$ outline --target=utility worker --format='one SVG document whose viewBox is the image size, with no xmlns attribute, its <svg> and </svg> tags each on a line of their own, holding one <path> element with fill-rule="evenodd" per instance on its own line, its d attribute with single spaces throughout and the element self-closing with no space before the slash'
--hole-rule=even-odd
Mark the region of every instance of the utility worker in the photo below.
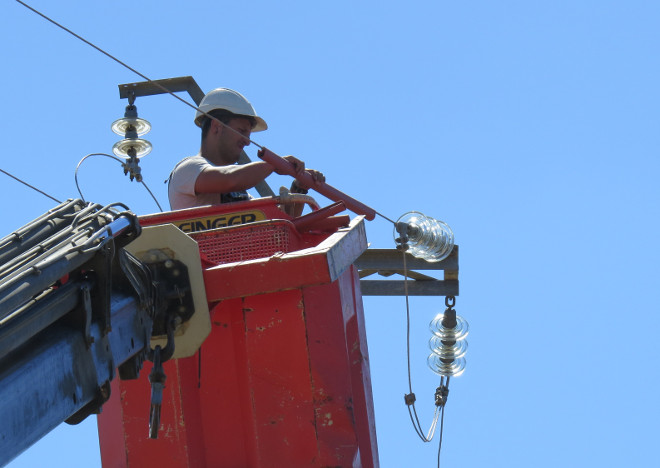
<svg viewBox="0 0 660 468">
<path fill-rule="evenodd" d="M 168 190 L 169 201 L 172 210 L 244 200 L 250 199 L 246 190 L 253 187 L 270 175 L 275 169 L 267 163 L 262 161 L 240 165 L 236 164 L 244 147 L 250 144 L 249 140 L 251 133 L 266 130 L 268 125 L 256 112 L 247 99 L 238 92 L 225 88 L 217 88 L 205 95 L 199 106 L 194 123 L 202 129 L 200 151 L 197 155 L 185 158 L 176 165 L 170 176 Z M 298 175 L 305 170 L 304 163 L 293 156 L 284 156 L 286 160 L 293 164 Z M 294 179 L 291 188 L 291 193 L 306 193 L 308 187 L 303 187 Z M 313 170 L 307 169 L 315 181 L 325 181 L 323 174 Z M 216 118 L 219 122 L 206 116 L 204 112 Z"/>
</svg>

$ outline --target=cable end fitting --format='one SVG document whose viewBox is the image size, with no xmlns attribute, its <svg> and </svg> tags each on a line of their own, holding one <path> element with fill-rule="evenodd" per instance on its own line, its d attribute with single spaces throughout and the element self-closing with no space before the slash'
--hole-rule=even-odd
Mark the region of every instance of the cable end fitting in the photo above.
<svg viewBox="0 0 660 468">
<path fill-rule="evenodd" d="M 414 393 L 409 393 L 411 394 L 407 394 L 404 396 L 404 400 L 407 406 L 409 406 L 415 403 L 416 399 L 416 397 Z"/>
<path fill-rule="evenodd" d="M 443 385 L 437 388 L 435 394 L 435 405 L 439 407 L 444 407 L 447 401 L 449 391 L 448 387 Z"/>
</svg>

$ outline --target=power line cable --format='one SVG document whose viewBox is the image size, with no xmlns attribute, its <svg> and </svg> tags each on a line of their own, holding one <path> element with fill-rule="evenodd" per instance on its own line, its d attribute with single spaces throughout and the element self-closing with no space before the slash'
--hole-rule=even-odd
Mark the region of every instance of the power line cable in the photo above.
<svg viewBox="0 0 660 468">
<path fill-rule="evenodd" d="M 446 398 L 448 393 L 450 376 L 442 376 L 440 380 L 440 385 L 436 391 L 436 407 L 431 425 L 425 436 L 415 406 L 415 397 L 412 387 L 412 383 L 410 357 L 410 313 L 408 283 L 408 273 L 406 257 L 406 249 L 402 248 L 403 261 L 404 291 L 406 306 L 406 344 L 407 366 L 409 393 L 405 397 L 406 403 L 411 421 L 414 429 L 418 436 L 423 442 L 428 443 L 432 441 L 437 427 L 438 419 L 440 422 L 440 429 L 437 459 L 437 466 L 440 468 L 440 459 L 442 444 L 444 424 L 444 417 Z M 441 399 L 438 400 L 439 394 Z"/>
<path fill-rule="evenodd" d="M 93 48 L 122 66 L 139 76 L 165 93 L 170 95 L 191 108 L 199 112 L 209 118 L 216 121 L 224 127 L 244 138 L 245 136 L 220 120 L 175 94 L 160 83 L 151 79 L 145 75 L 86 39 L 44 14 L 24 2 L 20 0 L 15 0 L 20 4 L 41 17 Z M 264 147 L 252 139 L 246 138 L 250 143 L 263 150 Z M 382 217 L 395 225 L 393 221 L 380 213 L 376 212 L 376 214 Z"/>
<path fill-rule="evenodd" d="M 444 418 L 445 410 L 445 406 L 443 405 L 441 410 L 440 425 L 440 429 L 439 440 L 437 458 L 437 464 L 438 468 L 440 468 L 441 458 L 441 454 L 443 435 Z M 447 380 L 447 384 L 448 386 L 449 377 Z"/>
<path fill-rule="evenodd" d="M 81 159 L 76 167 L 75 171 L 74 176 L 76 187 L 79 193 L 82 200 L 85 201 L 85 199 L 80 188 L 78 180 L 78 172 L 81 165 L 84 161 L 90 157 L 95 156 L 102 156 L 110 158 L 124 165 L 124 160 L 112 155 L 104 153 L 92 153 L 87 155 Z M 156 198 L 152 192 L 143 180 L 140 180 L 142 184 L 151 196 L 154 201 L 158 207 L 160 211 L 164 211 Z"/>
<path fill-rule="evenodd" d="M 16 0 L 17 2 L 54 25 L 58 27 L 96 50 L 155 86 L 165 93 L 170 95 L 191 108 L 218 122 L 235 133 L 244 137 L 241 133 L 237 131 L 218 119 L 182 98 L 161 84 L 151 79 L 137 70 L 101 48 L 44 14 L 24 2 L 20 0 Z M 263 147 L 253 140 L 247 139 L 258 148 L 263 149 Z"/>
<path fill-rule="evenodd" d="M 0 173 L 1 172 L 21 183 L 36 191 L 58 203 L 62 203 L 61 201 L 57 199 L 37 188 L 24 181 L 17 177 L 2 169 L 0 169 Z"/>
</svg>

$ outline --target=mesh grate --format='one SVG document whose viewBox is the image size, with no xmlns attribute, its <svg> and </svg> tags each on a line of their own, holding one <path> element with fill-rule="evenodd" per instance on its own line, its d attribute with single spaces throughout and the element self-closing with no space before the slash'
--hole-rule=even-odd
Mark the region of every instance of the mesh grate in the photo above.
<svg viewBox="0 0 660 468">
<path fill-rule="evenodd" d="M 266 223 L 257 223 L 246 226 L 241 226 L 222 228 L 212 230 L 189 233 L 190 237 L 196 240 L 200 250 L 212 263 L 221 264 L 249 260 L 258 258 L 269 257 L 278 252 L 286 253 L 292 250 L 291 241 L 291 226 L 285 222 L 268 222 Z"/>
</svg>

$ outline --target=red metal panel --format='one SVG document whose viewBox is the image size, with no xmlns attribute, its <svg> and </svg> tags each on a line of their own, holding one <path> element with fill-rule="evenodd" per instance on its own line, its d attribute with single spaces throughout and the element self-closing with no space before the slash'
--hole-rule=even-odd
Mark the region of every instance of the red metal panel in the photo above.
<svg viewBox="0 0 660 468">
<path fill-rule="evenodd" d="M 331 279 L 325 255 L 309 255 L 288 258 L 284 259 L 278 256 L 272 257 L 266 261 L 259 260 L 223 265 L 206 269 L 203 274 L 207 293 L 208 300 L 212 302 L 234 297 L 243 297 L 263 293 L 270 293 L 303 285 L 330 283 Z"/>
<path fill-rule="evenodd" d="M 379 463 L 371 381 L 365 319 L 360 288 L 360 280 L 357 268 L 353 265 L 338 281 L 346 330 L 346 341 L 351 367 L 351 374 L 353 402 L 355 407 L 356 431 L 360 445 L 360 454 L 363 467 L 371 466 L 378 467 Z"/>
<path fill-rule="evenodd" d="M 312 385 L 314 393 L 315 422 L 319 443 L 320 458 L 323 466 L 352 466 L 358 450 L 358 443 L 355 431 L 354 410 L 351 391 L 351 380 L 343 319 L 340 312 L 342 308 L 336 284 L 304 288 L 304 296 L 309 344 L 310 368 L 312 372 Z"/>
<path fill-rule="evenodd" d="M 121 402 L 119 398 L 120 388 L 121 383 L 118 379 L 114 379 L 111 383 L 111 398 L 104 405 L 101 412 L 97 417 L 98 423 L 100 450 L 104 468 L 125 468 L 127 464 L 123 422 L 123 412 Z"/>
<path fill-rule="evenodd" d="M 248 397 L 247 370 L 245 366 L 245 339 L 242 298 L 221 302 L 211 312 L 213 330 L 201 349 L 201 367 L 199 371 L 199 405 L 203 408 L 201 424 L 206 452 L 206 464 L 199 466 L 218 467 L 245 467 L 256 466 L 255 461 L 254 431 L 251 410 Z"/>
<path fill-rule="evenodd" d="M 353 267 L 343 273 L 339 279 L 330 285 L 304 288 L 304 296 L 309 340 L 311 368 L 313 372 L 317 413 L 323 417 L 319 429 L 319 441 L 325 443 L 327 452 L 339 454 L 339 447 L 346 447 L 346 451 L 341 455 L 342 461 L 341 466 L 349 466 L 349 453 L 356 455 L 355 447 L 348 442 L 352 439 L 359 447 L 359 466 L 367 467 L 378 466 L 378 457 L 368 358 L 364 320 L 357 270 Z M 341 402 L 341 396 L 345 396 L 346 400 Z M 343 404 L 348 411 L 344 412 Z"/>
<path fill-rule="evenodd" d="M 194 384 L 190 370 L 179 371 L 195 364 L 196 355 L 190 358 L 170 361 L 163 364 L 167 379 L 163 399 L 159 440 L 148 439 L 148 428 L 150 401 L 150 387 L 147 377 L 151 369 L 150 363 L 142 370 L 140 379 L 136 380 L 115 382 L 111 399 L 103 406 L 103 411 L 99 416 L 99 435 L 101 442 L 101 453 L 104 466 L 134 468 L 148 466 L 196 467 L 205 465 L 199 463 L 203 458 L 204 451 L 201 445 L 201 427 L 194 421 L 199 418 L 199 408 L 195 408 L 195 399 L 184 398 L 182 387 L 188 382 Z M 116 424 L 117 414 L 121 414 L 121 424 Z M 187 410 L 184 418 L 184 406 Z"/>
<path fill-rule="evenodd" d="M 257 450 L 259 457 L 257 466 L 316 466 L 316 436 L 313 423 L 314 417 L 313 401 L 309 375 L 310 369 L 302 298 L 299 290 L 291 290 L 268 295 L 261 295 L 245 298 L 244 309 L 248 376 Z"/>
</svg>

